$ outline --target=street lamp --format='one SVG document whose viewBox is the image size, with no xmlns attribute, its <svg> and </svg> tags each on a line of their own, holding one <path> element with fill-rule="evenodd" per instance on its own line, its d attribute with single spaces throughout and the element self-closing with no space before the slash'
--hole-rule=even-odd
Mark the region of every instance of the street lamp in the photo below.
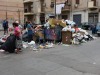
<svg viewBox="0 0 100 75">
<path fill-rule="evenodd" d="M 6 20 L 7 18 L 7 0 L 6 1 Z"/>
</svg>

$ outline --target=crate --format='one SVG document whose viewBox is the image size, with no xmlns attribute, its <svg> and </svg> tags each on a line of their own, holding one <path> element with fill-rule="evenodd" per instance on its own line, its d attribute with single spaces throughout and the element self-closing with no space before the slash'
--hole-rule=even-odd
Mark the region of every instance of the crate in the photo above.
<svg viewBox="0 0 100 75">
<path fill-rule="evenodd" d="M 72 32 L 68 31 L 62 31 L 62 43 L 65 44 L 72 44 L 72 41 L 71 43 L 72 39 Z"/>
</svg>

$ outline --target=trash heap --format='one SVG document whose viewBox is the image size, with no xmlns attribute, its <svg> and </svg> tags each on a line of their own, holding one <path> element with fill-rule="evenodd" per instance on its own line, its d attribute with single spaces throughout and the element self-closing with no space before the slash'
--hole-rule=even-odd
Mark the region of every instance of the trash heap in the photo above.
<svg viewBox="0 0 100 75">
<path fill-rule="evenodd" d="M 43 26 L 47 27 L 47 29 L 55 28 L 53 29 L 55 29 L 58 24 L 62 27 L 61 34 L 63 35 L 58 36 L 62 38 L 62 43 L 65 44 L 79 44 L 83 43 L 96 39 L 96 37 L 95 37 L 90 34 L 85 30 L 81 28 L 78 27 L 75 22 L 74 22 L 70 20 L 64 20 L 66 21 L 63 20 L 51 19 L 47 22 L 48 23 Z M 56 39 L 58 38 L 56 34 Z M 54 32 L 56 33 L 56 31 Z"/>
<path fill-rule="evenodd" d="M 64 31 L 65 33 L 70 33 L 70 35 L 66 35 L 67 39 L 69 37 L 69 39 L 67 41 L 70 41 L 70 44 L 81 44 L 81 43 L 85 43 L 87 42 L 93 40 L 97 38 L 95 37 L 90 34 L 85 30 L 81 28 L 78 28 L 78 26 L 72 21 L 69 22 L 67 21 L 66 23 L 68 23 L 67 26 L 62 29 L 62 31 Z M 69 43 L 66 43 L 69 44 Z M 62 35 L 63 36 L 63 35 Z M 64 35 L 65 36 L 65 35 Z M 70 37 L 69 36 L 70 36 Z M 62 38 L 63 39 L 63 38 Z M 66 40 L 65 40 L 66 41 Z"/>
<path fill-rule="evenodd" d="M 32 49 L 30 50 L 37 51 L 43 49 L 47 49 L 55 47 L 54 46 L 54 44 L 53 43 L 49 43 L 44 45 L 40 44 L 36 44 L 35 41 L 31 41 L 30 43 L 26 42 L 23 41 L 23 48 L 26 48 L 24 49 L 28 48 Z"/>
<path fill-rule="evenodd" d="M 5 40 L 6 41 L 8 36 L 6 35 L 4 35 L 0 37 L 0 44 L 1 46 L 4 42 L 5 44 Z"/>
<path fill-rule="evenodd" d="M 85 30 L 81 29 L 83 28 L 78 28 L 78 27 L 75 23 L 75 22 L 68 20 L 64 20 L 66 21 L 62 20 L 52 19 L 54 18 L 50 19 L 49 18 L 48 22 L 47 22 L 43 25 L 36 25 L 38 26 L 34 27 L 34 31 L 33 42 L 32 40 L 29 44 L 27 41 L 28 36 L 26 31 L 25 35 L 23 35 L 23 42 L 24 40 L 23 45 L 23 47 L 26 48 L 31 48 L 33 50 L 44 49 L 53 48 L 56 43 L 69 44 L 76 44 L 74 45 L 78 44 L 85 43 L 92 40 L 96 39 L 95 37 L 90 34 Z"/>
</svg>

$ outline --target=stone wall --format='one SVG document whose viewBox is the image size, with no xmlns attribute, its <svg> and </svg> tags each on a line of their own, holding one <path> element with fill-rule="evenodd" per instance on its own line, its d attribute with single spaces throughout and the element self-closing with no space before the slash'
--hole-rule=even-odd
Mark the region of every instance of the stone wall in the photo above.
<svg viewBox="0 0 100 75">
<path fill-rule="evenodd" d="M 19 16 L 20 17 L 20 21 L 23 22 L 24 18 L 23 12 L 24 14 L 23 7 L 24 9 L 23 4 L 23 0 L 0 0 L 0 22 L 2 22 L 2 20 L 6 19 L 6 16 L 10 22 L 14 21 L 15 20 L 19 20 Z"/>
</svg>

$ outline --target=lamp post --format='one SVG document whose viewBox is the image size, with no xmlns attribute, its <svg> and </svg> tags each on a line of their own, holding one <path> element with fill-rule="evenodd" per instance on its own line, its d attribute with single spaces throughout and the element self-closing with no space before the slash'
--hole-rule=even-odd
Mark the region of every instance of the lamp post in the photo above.
<svg viewBox="0 0 100 75">
<path fill-rule="evenodd" d="M 6 20 L 7 18 L 7 9 L 6 11 Z"/>
<path fill-rule="evenodd" d="M 6 20 L 7 18 L 7 0 L 6 1 Z"/>
</svg>

